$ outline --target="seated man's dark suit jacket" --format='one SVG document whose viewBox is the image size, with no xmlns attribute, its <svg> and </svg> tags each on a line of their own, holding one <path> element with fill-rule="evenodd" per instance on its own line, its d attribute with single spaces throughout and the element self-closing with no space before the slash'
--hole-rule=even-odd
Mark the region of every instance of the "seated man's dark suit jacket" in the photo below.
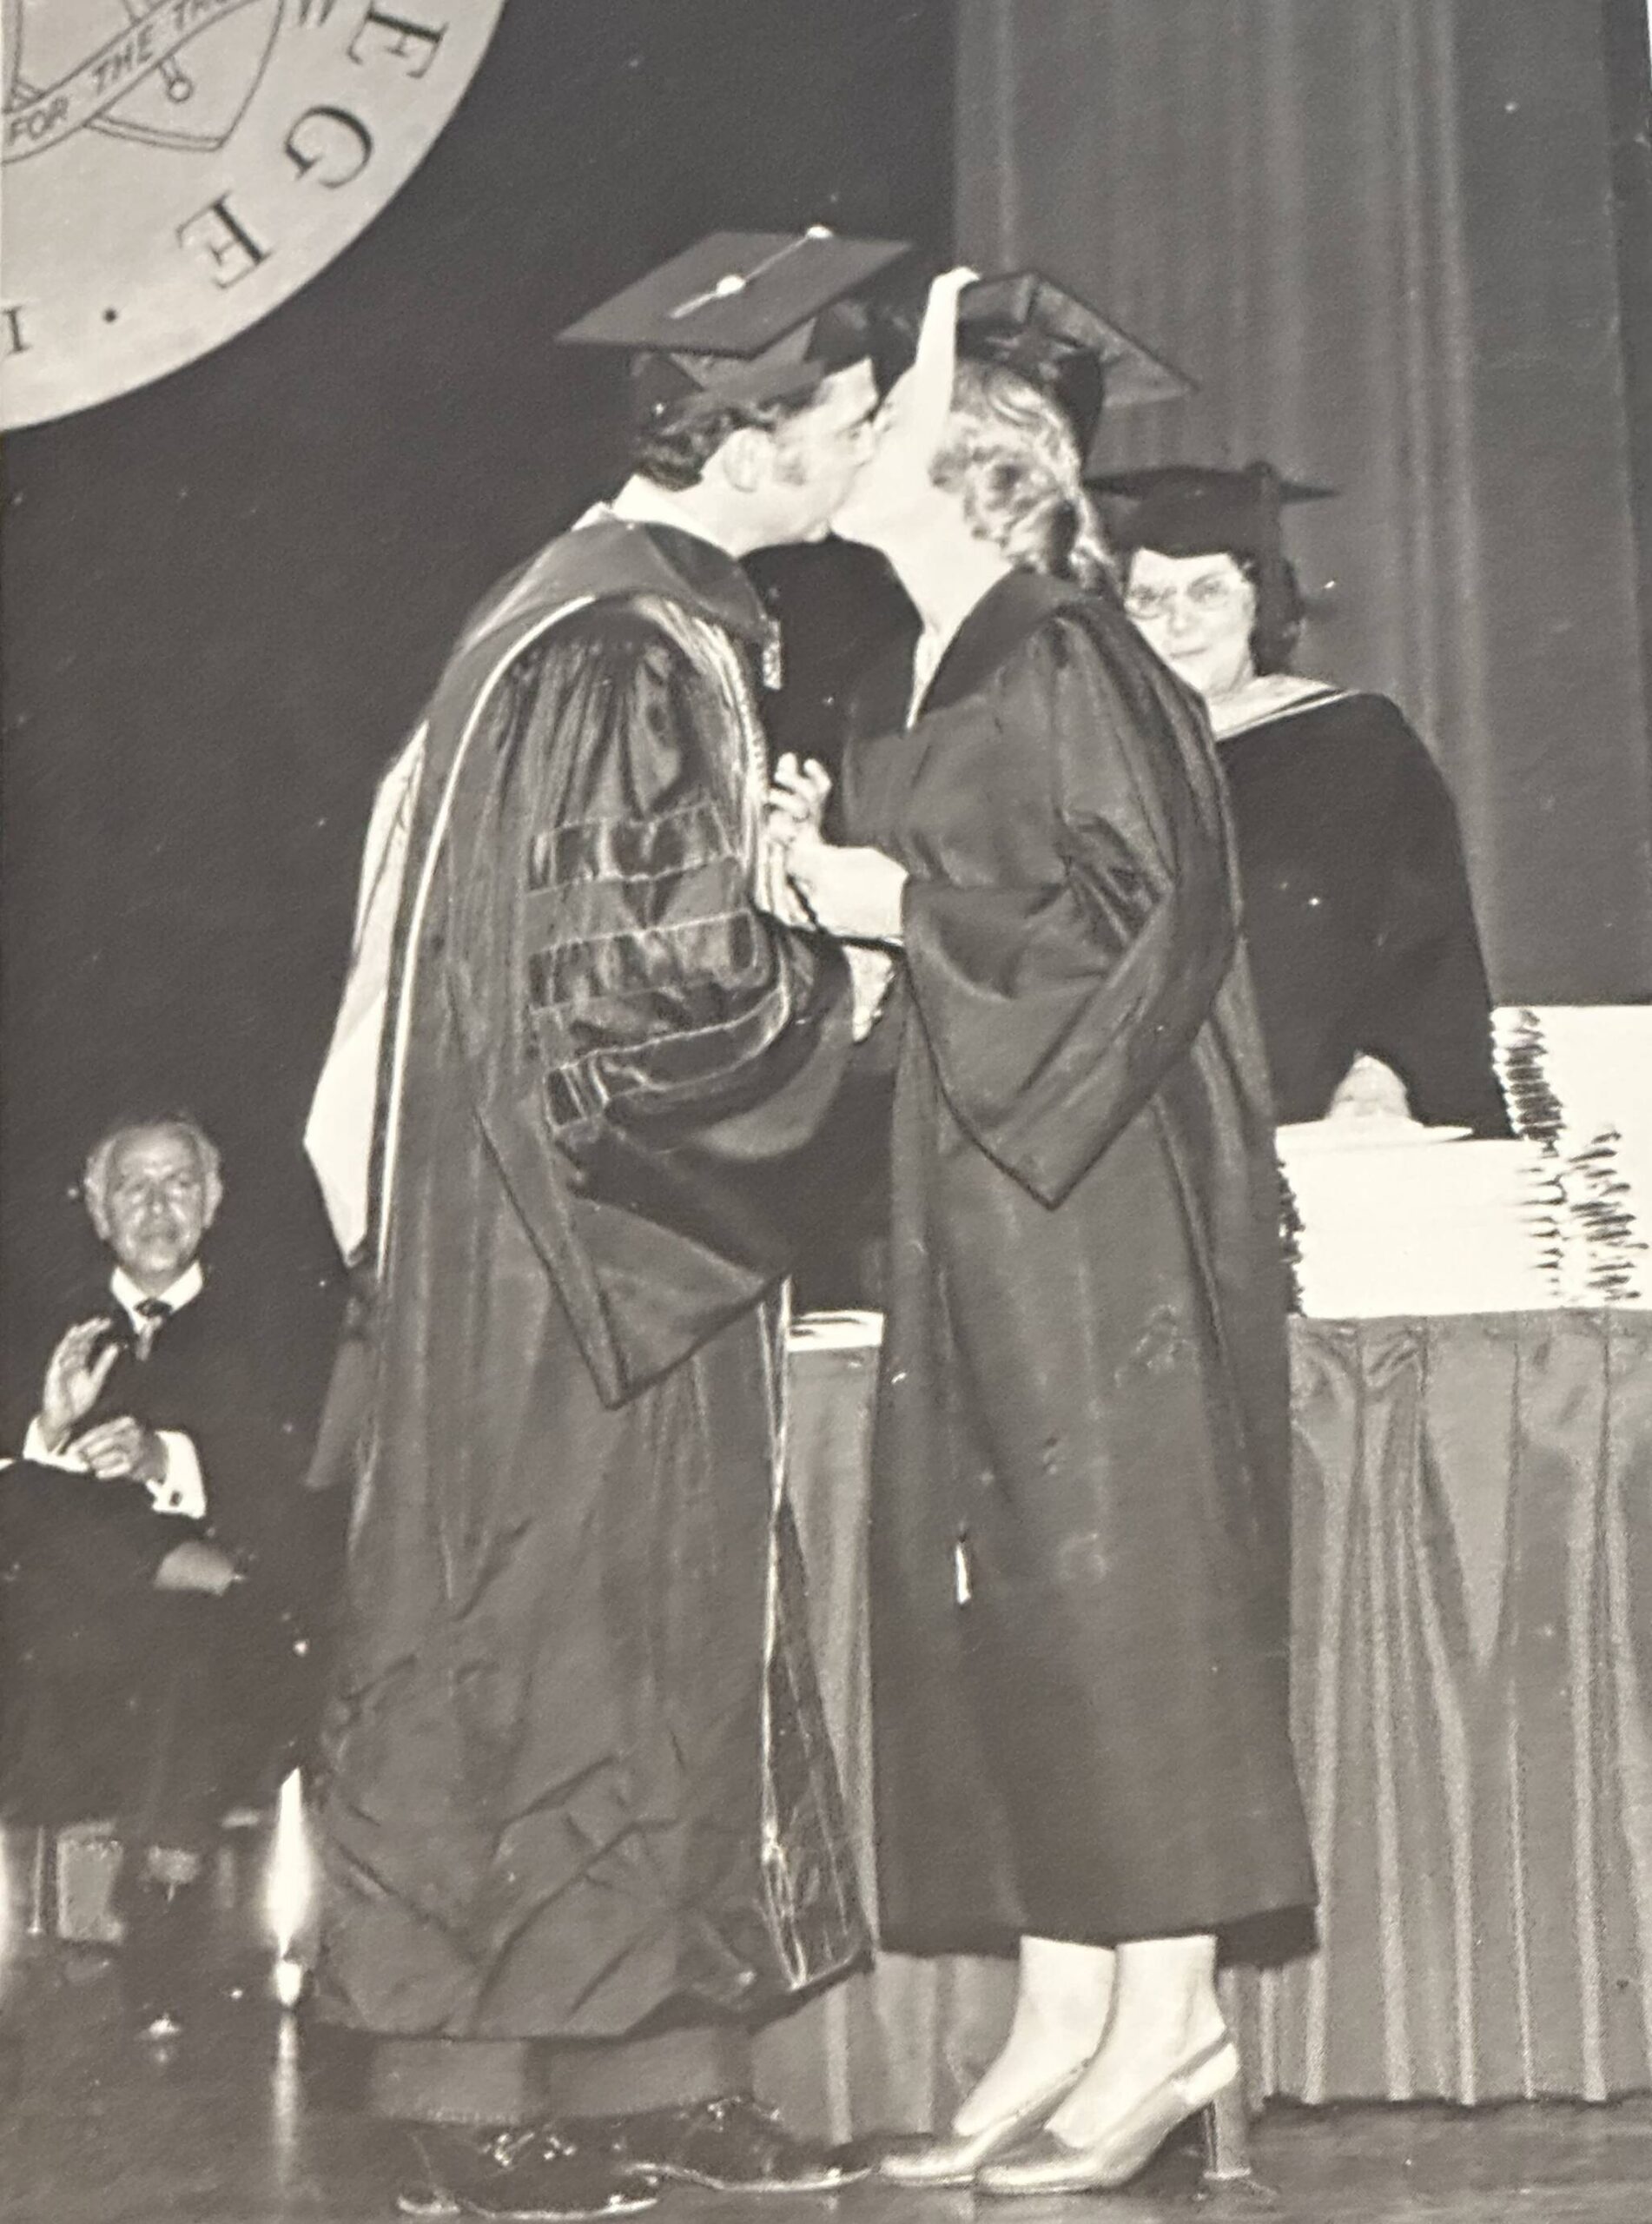
<svg viewBox="0 0 1652 2224">
<path fill-rule="evenodd" d="M 0 1808 L 30 1822 L 114 1811 L 160 1843 L 196 1840 L 227 1807 L 265 1790 L 272 1772 L 301 1749 L 313 1724 L 322 1645 L 338 1552 L 340 1505 L 300 1488 L 313 1425 L 261 1295 L 247 1295 L 209 1271 L 202 1292 L 162 1323 L 142 1360 L 125 1312 L 102 1279 L 74 1299 L 7 1400 L 5 1451 L 20 1452 L 56 1339 L 74 1321 L 103 1314 L 122 1348 L 87 1426 L 124 1413 L 153 1428 L 185 1431 L 196 1448 L 208 1505 L 205 1523 L 155 1512 L 145 1487 L 23 1461 L 0 1472 Z M 154 1590 L 155 1570 L 176 1544 L 205 1536 L 232 1554 L 246 1576 L 221 1599 Z"/>
</svg>

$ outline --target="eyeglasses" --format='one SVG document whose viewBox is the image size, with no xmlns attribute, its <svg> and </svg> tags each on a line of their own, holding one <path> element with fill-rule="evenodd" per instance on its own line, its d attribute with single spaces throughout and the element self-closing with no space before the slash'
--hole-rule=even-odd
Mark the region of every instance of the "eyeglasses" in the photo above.
<svg viewBox="0 0 1652 2224">
<path fill-rule="evenodd" d="M 1242 578 L 1232 578 L 1219 574 L 1209 574 L 1189 582 L 1185 587 L 1168 586 L 1130 587 L 1123 597 L 1125 611 L 1132 619 L 1151 622 L 1169 618 L 1179 602 L 1185 602 L 1198 613 L 1214 614 L 1244 594 L 1247 582 Z"/>
</svg>

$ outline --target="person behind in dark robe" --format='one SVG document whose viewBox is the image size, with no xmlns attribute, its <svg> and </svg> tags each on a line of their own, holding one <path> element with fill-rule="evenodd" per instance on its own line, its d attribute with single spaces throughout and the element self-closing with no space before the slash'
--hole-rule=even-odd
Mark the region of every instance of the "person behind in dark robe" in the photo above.
<svg viewBox="0 0 1652 2224">
<path fill-rule="evenodd" d="M 1059 407 L 1010 365 L 948 361 L 945 290 L 936 288 L 916 365 L 890 397 L 889 430 L 836 522 L 889 558 L 922 618 L 904 729 L 846 754 L 838 848 L 794 823 L 785 854 L 807 911 L 833 932 L 901 951 L 900 983 L 874 1033 L 897 1028 L 889 1301 L 873 1451 L 872 1650 L 881 1924 L 886 1943 L 917 1952 L 1019 1949 L 1018 1999 L 1006 2044 L 942 2132 L 882 2164 L 896 2181 L 1031 2195 L 1124 2183 L 1178 2123 L 1233 2084 L 1239 2062 L 1214 1989 L 1216 1935 L 1245 1919 L 1309 1903 L 1314 1884 L 1287 1724 L 1288 1399 L 1278 1182 L 1264 1056 L 1239 936 L 1232 843 L 1210 735 L 1194 699 L 1146 649 L 1113 600 L 1085 592 L 1099 566 L 1072 429 Z"/>
<path fill-rule="evenodd" d="M 307 1135 L 343 1251 L 358 1262 L 357 1425 L 324 1432 L 357 1445 L 348 1593 L 320 1815 L 327 1889 L 316 1984 L 324 2018 L 373 2037 L 372 2102 L 382 2114 L 475 2131 L 419 2141 L 429 2181 L 404 2191 L 403 2208 L 605 2217 L 646 2205 L 663 2179 L 737 2193 L 833 2189 L 853 2174 L 843 2156 L 790 2134 L 750 2097 L 752 2027 L 866 1950 L 851 1855 L 806 1638 L 796 1545 L 780 1471 L 783 1277 L 856 1019 L 857 978 L 875 993 L 889 965 L 776 923 L 754 900 L 767 769 L 756 697 L 770 628 L 738 559 L 760 545 L 818 537 L 869 450 L 877 392 L 860 321 L 819 313 L 901 250 L 821 234 L 713 237 L 582 321 L 567 337 L 634 349 L 635 473 L 504 586 L 470 621 L 375 813 L 351 976 Z"/>
<path fill-rule="evenodd" d="M 1183 465 L 1108 474 L 1091 486 L 1130 500 L 1120 536 L 1127 611 L 1151 645 L 1206 702 L 1218 741 L 1237 834 L 1246 931 L 1279 1117 L 1286 1123 L 1364 1112 L 1464 1126 L 1480 1137 L 1510 1132 L 1492 1057 L 1491 1003 L 1453 801 L 1428 751 L 1391 700 L 1293 674 L 1288 664 L 1304 614 L 1295 574 L 1283 550 L 1280 506 L 1325 492 L 1286 481 L 1259 462 L 1239 472 Z"/>
<path fill-rule="evenodd" d="M 223 1196 L 218 1150 L 193 1119 L 169 1115 L 122 1119 L 91 1148 L 81 1186 L 90 1221 L 109 1257 L 96 1281 L 76 1293 L 41 1366 L 24 1378 L 32 1404 L 9 1414 L 7 1440 L 19 1456 L 0 1469 L 0 1565 L 4 1620 L 0 1787 L 8 1813 L 45 1826 L 112 1812 L 122 1854 L 115 1896 L 127 1929 L 120 1969 L 129 2012 L 149 2037 L 175 2037 L 198 1995 L 208 1923 L 205 1857 L 225 1812 L 246 1798 L 268 1798 L 313 1730 L 314 1645 L 325 1624 L 334 1559 L 330 1510 L 297 1487 L 308 1433 L 299 1389 L 270 1327 L 282 1308 L 233 1269 L 209 1271 L 200 1254 Z"/>
</svg>

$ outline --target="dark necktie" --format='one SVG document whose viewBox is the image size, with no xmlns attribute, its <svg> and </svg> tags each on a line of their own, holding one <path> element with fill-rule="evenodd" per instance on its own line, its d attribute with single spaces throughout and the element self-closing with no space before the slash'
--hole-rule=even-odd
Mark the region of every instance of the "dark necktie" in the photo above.
<svg viewBox="0 0 1652 2224">
<path fill-rule="evenodd" d="M 140 1301 L 135 1308 L 138 1324 L 137 1355 L 141 1359 L 147 1359 L 161 1326 L 171 1316 L 174 1307 L 163 1300 L 149 1296 Z"/>
</svg>

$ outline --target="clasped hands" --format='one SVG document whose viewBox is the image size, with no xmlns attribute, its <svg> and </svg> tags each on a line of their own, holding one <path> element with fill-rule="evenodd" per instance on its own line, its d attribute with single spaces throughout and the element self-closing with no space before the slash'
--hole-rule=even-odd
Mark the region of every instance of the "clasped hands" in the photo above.
<svg viewBox="0 0 1652 2224">
<path fill-rule="evenodd" d="M 889 945 L 900 945 L 906 869 L 876 848 L 843 846 L 825 842 L 820 829 L 832 782 L 822 766 L 787 753 L 777 762 L 765 810 L 758 901 L 774 916 L 794 927 L 818 927 L 842 943 L 850 974 L 853 1003 L 852 1031 L 857 1041 L 869 1032 L 889 989 L 894 961 Z"/>
<path fill-rule="evenodd" d="M 821 833 L 822 817 L 831 786 L 829 776 L 813 760 L 803 764 L 790 752 L 778 759 L 767 802 L 764 824 L 765 864 L 762 898 L 766 907 L 793 925 L 816 925 L 840 940 L 898 945 L 902 939 L 902 901 L 908 874 L 904 867 L 876 848 L 826 843 Z"/>
<path fill-rule="evenodd" d="M 76 1323 L 65 1332 L 48 1361 L 39 1415 L 41 1434 L 49 1451 L 61 1453 L 78 1423 L 92 1410 L 120 1349 L 109 1337 L 108 1320 L 100 1317 Z M 101 1480 L 129 1479 L 158 1486 L 166 1480 L 168 1448 L 159 1434 L 128 1414 L 102 1420 L 74 1440 L 74 1457 Z"/>
</svg>

